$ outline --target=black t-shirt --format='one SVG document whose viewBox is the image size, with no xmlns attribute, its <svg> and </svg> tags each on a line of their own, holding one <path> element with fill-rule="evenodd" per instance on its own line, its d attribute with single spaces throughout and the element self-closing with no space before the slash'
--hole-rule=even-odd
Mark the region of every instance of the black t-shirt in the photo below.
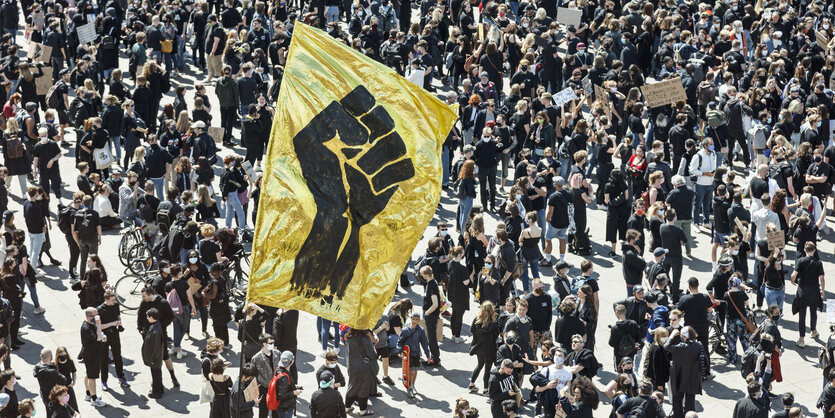
<svg viewBox="0 0 835 418">
<path fill-rule="evenodd" d="M 106 324 L 118 320 L 120 313 L 120 309 L 118 304 L 110 305 L 105 304 L 101 304 L 97 309 L 103 324 Z M 103 330 L 105 331 L 111 330 L 115 331 L 117 327 L 113 327 Z"/>
<path fill-rule="evenodd" d="M 769 190 L 768 182 L 756 175 L 750 182 L 751 196 L 755 198 L 755 199 L 759 199 L 763 194 L 767 194 Z"/>
<path fill-rule="evenodd" d="M 210 265 L 218 261 L 217 257 L 217 253 L 221 251 L 221 247 L 213 240 L 201 240 L 199 244 L 199 254 L 201 259 L 205 264 Z"/>
<path fill-rule="evenodd" d="M 612 163 L 612 154 L 608 154 L 608 150 L 612 148 L 612 141 L 607 139 L 604 143 L 600 144 L 600 149 L 599 147 L 597 156 L 598 165 L 607 165 Z"/>
<path fill-rule="evenodd" d="M 823 196 L 828 194 L 829 189 L 831 189 L 831 184 L 829 181 L 833 175 L 831 166 L 826 163 L 821 163 L 820 165 L 814 164 L 810 165 L 807 171 L 807 174 L 815 176 L 823 176 L 827 178 L 826 182 L 810 184 L 814 190 L 816 196 Z"/>
<path fill-rule="evenodd" d="M 684 314 L 685 323 L 691 326 L 706 326 L 708 322 L 707 314 L 709 308 L 713 305 L 708 295 L 700 293 L 696 294 L 690 294 L 682 295 L 677 306 Z"/>
<path fill-rule="evenodd" d="M 506 333 L 510 331 L 515 331 L 518 337 L 518 341 L 517 344 L 521 347 L 529 347 L 530 343 L 530 336 L 529 331 L 531 331 L 533 324 L 530 318 L 526 316 L 526 322 L 521 320 L 517 315 L 513 315 L 505 323 L 503 331 Z"/>
<path fill-rule="evenodd" d="M 785 283 L 785 277 L 783 269 L 778 270 L 775 268 L 770 268 L 766 267 L 764 273 L 765 282 L 766 286 L 773 288 L 779 289 L 784 287 Z"/>
<path fill-rule="evenodd" d="M 150 146 L 146 160 L 147 172 L 147 178 L 163 178 L 166 173 L 166 164 L 173 164 L 173 159 L 171 155 L 166 149 L 159 146 L 159 144 L 155 144 Z"/>
<path fill-rule="evenodd" d="M 85 353 L 85 361 L 91 361 L 98 358 L 98 356 L 90 356 L 91 353 L 98 353 L 101 348 L 101 341 L 97 341 L 98 337 L 96 325 L 85 321 L 82 325 L 80 333 L 82 346 Z"/>
<path fill-rule="evenodd" d="M 800 287 L 819 287 L 819 276 L 823 274 L 821 263 L 813 257 L 805 256 L 798 260 L 796 270 L 798 274 L 797 282 Z"/>
<path fill-rule="evenodd" d="M 56 93 L 59 100 L 59 105 L 57 110 L 67 110 L 64 105 L 64 96 L 69 94 L 69 88 L 65 82 L 59 81 L 56 87 Z M 57 142 L 56 145 L 57 148 Z"/>
<path fill-rule="evenodd" d="M 176 290 L 181 303 L 184 307 L 189 305 L 187 293 L 189 289 L 189 285 L 187 280 L 179 279 L 181 280 L 173 280 L 166 284 L 165 288 L 166 294 L 173 290 Z"/>
<path fill-rule="evenodd" d="M 731 272 L 723 273 L 718 269 L 713 275 L 712 280 L 706 285 L 706 290 L 713 291 L 714 299 L 718 299 L 724 295 L 729 289 L 728 282 Z"/>
<path fill-rule="evenodd" d="M 797 249 L 801 249 L 805 248 L 805 242 L 811 242 L 815 243 L 817 240 L 817 234 L 819 230 L 817 225 L 811 224 L 805 227 L 801 228 L 797 228 L 794 233 L 794 237 L 798 240 L 796 247 Z"/>
<path fill-rule="evenodd" d="M 734 308 L 734 304 L 744 315 L 745 309 L 744 304 L 748 299 L 748 297 L 744 291 L 734 291 L 730 292 L 725 292 L 723 299 L 728 303 L 727 316 L 727 320 L 742 319 L 737 311 L 738 310 Z M 733 304 L 731 301 L 732 298 Z"/>
<path fill-rule="evenodd" d="M 432 280 L 427 283 L 425 290 L 425 293 L 423 303 L 423 308 L 424 312 L 431 308 L 432 304 L 432 296 L 435 295 L 439 304 L 440 304 L 440 297 L 438 284 L 436 280 Z M 436 309 L 431 313 L 432 315 L 440 313 L 440 309 Z"/>
<path fill-rule="evenodd" d="M 571 194 L 566 190 L 556 190 L 548 198 L 548 206 L 554 207 L 549 224 L 553 227 L 559 229 L 568 228 L 570 221 L 568 215 L 568 206 L 571 201 Z"/>
<path fill-rule="evenodd" d="M 59 164 L 55 161 L 50 168 L 46 167 L 50 160 L 61 154 L 61 149 L 55 141 L 49 140 L 45 142 L 42 141 L 37 143 L 33 148 L 32 153 L 33 157 L 38 157 L 38 168 L 41 172 L 46 173 L 54 174 L 59 172 Z"/>
<path fill-rule="evenodd" d="M 674 225 L 665 224 L 660 226 L 659 231 L 661 238 L 662 247 L 668 250 L 667 256 L 682 257 L 681 243 L 686 241 L 686 237 L 682 229 Z"/>
<path fill-rule="evenodd" d="M 389 326 L 392 331 L 395 327 L 397 327 L 403 328 L 403 321 L 397 313 L 390 313 L 388 316 Z"/>
<path fill-rule="evenodd" d="M 540 210 L 545 208 L 546 202 L 545 203 L 546 197 L 539 197 L 534 189 L 544 188 L 547 190 L 548 187 L 547 182 L 544 178 L 537 176 L 534 181 L 534 183 L 530 186 L 532 187 L 527 190 L 527 194 L 531 202 L 531 208 L 534 210 Z"/>
</svg>

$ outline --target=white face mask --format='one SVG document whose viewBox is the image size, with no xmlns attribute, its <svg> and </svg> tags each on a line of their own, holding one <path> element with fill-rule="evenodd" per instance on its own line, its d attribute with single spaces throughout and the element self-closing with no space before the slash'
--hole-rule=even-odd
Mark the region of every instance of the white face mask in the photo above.
<svg viewBox="0 0 835 418">
<path fill-rule="evenodd" d="M 830 26 L 829 24 L 824 24 L 822 25 L 823 29 L 828 30 Z"/>
<path fill-rule="evenodd" d="M 270 352 L 271 351 L 274 349 L 274 344 L 267 344 L 267 348 Z"/>
<path fill-rule="evenodd" d="M 762 56 L 765 57 L 768 55 L 768 51 L 764 49 L 762 52 Z"/>
</svg>

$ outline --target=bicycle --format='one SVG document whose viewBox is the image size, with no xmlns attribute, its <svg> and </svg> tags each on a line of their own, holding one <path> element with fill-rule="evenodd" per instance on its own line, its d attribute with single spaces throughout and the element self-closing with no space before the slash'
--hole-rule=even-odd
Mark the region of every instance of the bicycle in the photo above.
<svg viewBox="0 0 835 418">
<path fill-rule="evenodd" d="M 708 314 L 708 341 L 709 349 L 708 356 L 717 353 L 721 355 L 726 355 L 728 347 L 726 334 L 723 330 L 717 310 L 713 308 Z M 758 327 L 767 319 L 767 312 L 763 309 L 758 307 L 748 310 L 747 317 L 750 321 Z M 725 303 L 723 300 L 719 303 Z"/>
<path fill-rule="evenodd" d="M 248 286 L 248 273 L 250 269 L 250 258 L 251 253 L 246 251 L 241 245 L 233 256 L 230 257 L 230 262 L 225 271 L 227 278 L 227 289 L 230 296 L 238 302 L 245 300 Z"/>
<path fill-rule="evenodd" d="M 113 289 L 118 303 L 125 309 L 132 310 L 136 310 L 142 301 L 142 297 L 141 293 L 145 286 L 150 285 L 153 274 L 149 272 L 139 275 L 129 274 L 121 277 L 115 284 Z"/>
<path fill-rule="evenodd" d="M 120 262 L 126 267 L 129 267 L 129 262 L 128 253 L 130 248 L 144 240 L 142 232 L 142 227 L 133 226 L 120 230 L 121 237 L 119 242 L 117 251 Z"/>
</svg>

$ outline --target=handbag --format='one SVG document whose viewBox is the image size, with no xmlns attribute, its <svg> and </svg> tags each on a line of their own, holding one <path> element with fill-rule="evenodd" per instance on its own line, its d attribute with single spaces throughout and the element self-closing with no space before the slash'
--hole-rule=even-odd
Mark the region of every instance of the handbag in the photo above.
<svg viewBox="0 0 835 418">
<path fill-rule="evenodd" d="M 753 334 L 757 331 L 757 327 L 748 320 L 747 316 L 742 314 L 742 313 L 735 303 L 733 297 L 729 297 L 729 300 L 744 323 L 749 334 Z"/>
<path fill-rule="evenodd" d="M 474 59 L 474 55 L 470 54 L 467 54 L 466 57 L 464 64 L 464 69 L 466 73 L 470 74 L 473 67 Z"/>
<path fill-rule="evenodd" d="M 213 400 L 214 392 L 211 386 L 211 382 L 205 379 L 201 384 L 199 396 L 199 401 L 202 405 L 204 403 L 209 403 Z"/>
<path fill-rule="evenodd" d="M 96 169 L 100 170 L 109 168 L 113 162 L 113 157 L 110 151 L 109 147 L 106 147 L 94 149 L 93 152 L 93 157 L 96 165 Z"/>
<path fill-rule="evenodd" d="M 161 52 L 166 53 L 171 53 L 173 50 L 173 40 L 161 40 L 160 42 L 161 48 Z"/>
</svg>

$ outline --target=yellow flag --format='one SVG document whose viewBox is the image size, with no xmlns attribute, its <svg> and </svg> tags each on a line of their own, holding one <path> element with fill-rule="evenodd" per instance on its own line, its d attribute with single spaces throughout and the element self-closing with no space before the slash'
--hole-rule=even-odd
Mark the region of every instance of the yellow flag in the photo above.
<svg viewBox="0 0 835 418">
<path fill-rule="evenodd" d="M 389 69 L 340 43 L 326 33 L 298 22 L 293 34 L 268 147 L 253 248 L 253 256 L 247 298 L 250 302 L 288 309 L 298 309 L 358 328 L 373 327 L 394 294 L 397 280 L 439 203 L 441 182 L 441 146 L 456 119 L 457 111 Z"/>
</svg>

